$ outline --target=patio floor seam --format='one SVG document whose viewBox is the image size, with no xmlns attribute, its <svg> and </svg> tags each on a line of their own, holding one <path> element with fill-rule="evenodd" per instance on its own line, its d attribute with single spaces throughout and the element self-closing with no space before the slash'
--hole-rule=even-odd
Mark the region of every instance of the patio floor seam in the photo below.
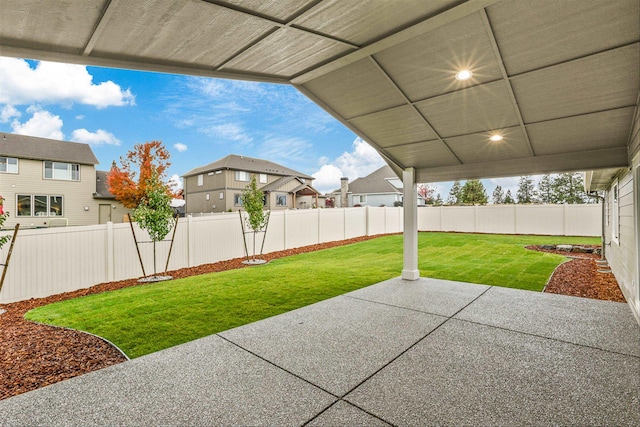
<svg viewBox="0 0 640 427">
<path fill-rule="evenodd" d="M 608 353 L 640 359 L 640 356 L 632 354 L 601 348 L 586 344 L 582 344 L 548 336 L 522 331 L 516 329 L 512 329 L 500 326 L 493 325 L 488 323 L 483 323 L 475 321 L 464 319 L 459 318 L 453 319 L 455 320 L 463 322 L 487 327 L 534 337 L 572 345 L 601 351 Z"/>
<path fill-rule="evenodd" d="M 329 394 L 337 399 L 336 401 L 341 399 L 341 396 L 335 394 L 312 382 L 289 370 L 258 354 L 229 339 L 222 336 L 218 334 L 214 334 L 229 343 L 250 354 L 271 365 L 301 380 L 319 389 L 324 392 Z"/>
<path fill-rule="evenodd" d="M 343 402 L 354 407 L 363 412 L 377 419 L 378 419 L 392 427 L 397 427 L 397 425 L 361 407 L 360 406 L 342 398 L 340 398 L 307 421 L 300 427 L 305 427 L 323 414 L 334 406 L 339 402 Z"/>
<path fill-rule="evenodd" d="M 488 288 L 449 317 L 440 315 L 435 315 L 437 316 L 446 318 L 445 320 L 412 344 L 378 369 L 340 397 L 343 398 L 347 396 L 370 379 L 401 357 L 447 323 L 456 315 L 473 303 L 488 291 L 491 287 Z M 389 304 L 380 303 L 375 301 L 363 300 L 365 301 L 385 305 Z M 424 313 L 424 312 L 417 310 L 412 310 L 417 312 Z M 425 313 L 427 314 L 434 315 L 431 313 Z M 404 308 L 403 306 L 398 308 Z"/>
</svg>

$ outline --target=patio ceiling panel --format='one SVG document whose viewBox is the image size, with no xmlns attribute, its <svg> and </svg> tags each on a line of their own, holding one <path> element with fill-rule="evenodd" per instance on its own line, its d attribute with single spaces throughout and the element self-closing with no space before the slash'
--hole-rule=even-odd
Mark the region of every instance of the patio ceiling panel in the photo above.
<svg viewBox="0 0 640 427">
<path fill-rule="evenodd" d="M 410 25 L 417 23 L 430 16 L 459 2 L 459 0 L 433 0 L 429 1 L 419 0 L 387 1 L 354 1 L 333 0 L 322 2 L 292 22 L 293 25 L 324 34 L 331 34 L 336 37 L 361 46 L 369 44 Z"/>
<path fill-rule="evenodd" d="M 102 14 L 106 0 L 94 1 L 85 1 L 77 3 L 67 2 L 57 2 L 55 7 L 44 7 L 41 0 L 3 0 L 0 12 L 0 39 L 3 43 L 21 45 L 25 39 L 30 44 L 44 49 L 55 46 L 54 50 L 61 49 L 67 52 L 77 54 L 81 53 L 94 30 L 95 24 Z M 64 30 L 71 26 L 75 28 L 73 32 Z"/>
<path fill-rule="evenodd" d="M 439 138 L 425 121 L 423 117 L 411 106 L 402 106 L 399 107 L 363 116 L 350 120 L 350 124 L 364 133 L 372 140 L 376 141 L 379 147 L 383 148 Z"/>
<path fill-rule="evenodd" d="M 304 32 L 293 28 L 282 28 L 271 34 L 221 67 L 239 71 L 286 77 L 290 77 L 302 72 L 320 62 L 326 61 L 354 50 L 354 48 L 344 43 Z"/>
<path fill-rule="evenodd" d="M 487 14 L 502 53 L 507 71 L 512 76 L 536 69 L 580 58 L 637 41 L 640 28 L 638 4 L 637 0 L 606 1 L 600 2 L 577 0 L 549 1 L 539 1 L 533 2 L 518 0 L 511 0 L 498 3 L 487 8 Z"/>
<path fill-rule="evenodd" d="M 478 12 L 446 26 L 441 27 L 375 54 L 374 58 L 411 101 L 415 102 L 478 84 L 494 81 L 502 77 L 493 49 L 481 16 Z M 472 79 L 464 81 L 454 79 L 456 72 L 464 68 L 474 70 Z"/>
<path fill-rule="evenodd" d="M 447 167 L 455 165 L 460 165 L 460 161 L 446 145 L 442 141 L 436 140 L 426 141 L 417 143 L 387 148 L 385 151 L 402 163 L 415 165 L 417 169 L 424 169 L 440 167 Z"/>
<path fill-rule="evenodd" d="M 318 0 L 271 0 L 251 1 L 250 3 L 246 0 L 206 0 L 211 3 L 215 3 L 245 11 L 252 14 L 268 17 L 283 23 L 288 22 L 308 9 L 318 3 Z"/>
<path fill-rule="evenodd" d="M 623 107 L 635 106 L 640 85 L 638 78 L 640 71 L 639 43 L 623 47 L 547 68 L 516 76 L 511 79 L 515 95 L 521 107 L 522 115 L 526 123 L 530 123 Z"/>
<path fill-rule="evenodd" d="M 416 107 L 424 116 L 429 118 L 429 122 L 442 138 L 475 133 L 481 131 L 497 130 L 508 127 L 519 125 L 518 116 L 512 103 L 509 92 L 504 81 L 497 81 L 481 86 L 476 86 L 416 103 Z"/>
<path fill-rule="evenodd" d="M 345 120 L 394 107 L 400 106 L 405 103 L 405 99 L 397 89 L 370 59 L 367 58 L 356 62 L 304 84 L 303 88 L 308 91 L 337 113 L 339 117 Z"/>
<path fill-rule="evenodd" d="M 626 147 L 626 139 L 628 135 L 628 126 L 633 119 L 634 107 L 628 107 L 619 109 L 543 122 L 532 124 L 527 126 L 529 136 L 536 153 L 542 155 L 563 153 L 577 151 L 619 147 Z"/>
<path fill-rule="evenodd" d="M 277 28 L 273 23 L 238 12 L 205 2 L 121 2 L 107 10 L 108 14 L 103 20 L 103 30 L 96 39 L 91 53 L 98 56 L 119 56 L 125 52 L 126 56 L 141 59 L 141 61 L 158 60 L 170 63 L 191 63 L 214 68 L 219 66 Z M 162 26 L 162 31 L 158 31 L 158 26 Z"/>
<path fill-rule="evenodd" d="M 513 127 L 506 129 L 501 129 L 502 141 L 492 141 L 489 139 L 491 135 L 485 132 L 449 138 L 445 140 L 447 144 L 459 159 L 465 164 L 472 163 L 487 162 L 497 160 L 508 160 L 516 158 L 524 158 L 530 156 L 529 146 L 521 127 Z"/>
</svg>

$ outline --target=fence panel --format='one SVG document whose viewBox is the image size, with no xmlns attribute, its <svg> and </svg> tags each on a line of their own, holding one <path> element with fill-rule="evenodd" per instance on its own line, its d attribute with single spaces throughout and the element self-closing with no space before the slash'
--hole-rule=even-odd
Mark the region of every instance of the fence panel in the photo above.
<svg viewBox="0 0 640 427">
<path fill-rule="evenodd" d="M 134 278 L 143 276 L 129 223 L 48 229 L 20 230 L 0 297 L 0 302 L 5 303 L 70 291 L 108 281 Z M 418 230 L 499 233 L 599 236 L 601 232 L 601 205 L 506 205 L 477 207 L 428 207 L 418 209 Z M 403 228 L 403 208 L 376 207 L 340 209 L 272 211 L 263 253 L 367 235 L 401 232 Z M 244 256 L 244 247 L 239 216 L 236 212 L 204 216 L 183 218 L 179 220 L 169 266 L 170 270 L 216 262 Z M 156 272 L 163 273 L 170 244 L 167 240 L 156 244 Z M 140 251 L 147 275 L 153 274 L 153 243 L 140 243 Z M 141 242 L 150 241 L 147 233 L 134 224 L 136 235 Z M 1 259 L 5 260 L 9 247 L 7 243 L 0 252 Z M 252 234 L 247 239 L 249 253 L 253 251 Z M 256 242 L 256 251 L 260 250 L 261 240 L 260 236 Z"/>
</svg>

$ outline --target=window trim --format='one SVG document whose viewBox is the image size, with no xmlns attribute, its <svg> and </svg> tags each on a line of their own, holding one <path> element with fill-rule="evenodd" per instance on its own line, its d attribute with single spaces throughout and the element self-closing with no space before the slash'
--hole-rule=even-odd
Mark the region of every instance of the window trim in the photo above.
<svg viewBox="0 0 640 427">
<path fill-rule="evenodd" d="M 278 207 L 287 207 L 287 194 L 276 194 L 276 200 L 275 200 L 277 208 Z M 284 198 L 284 204 L 280 203 L 281 198 Z"/>
<path fill-rule="evenodd" d="M 619 236 L 620 232 L 619 225 L 619 197 L 620 199 L 619 190 L 619 182 L 617 178 L 611 186 L 611 205 L 612 203 L 611 212 L 611 235 L 612 241 L 619 245 Z"/>
<path fill-rule="evenodd" d="M 70 181 L 74 181 L 78 182 L 81 181 L 81 172 L 80 164 L 76 163 L 59 162 L 53 161 L 49 161 L 45 160 L 43 163 L 43 179 L 49 180 Z M 56 165 L 67 165 L 67 171 L 70 177 L 69 179 L 65 178 L 56 177 Z M 47 164 L 51 164 L 51 177 L 47 177 Z M 74 168 L 77 172 L 77 176 L 78 177 L 74 178 Z"/>
<path fill-rule="evenodd" d="M 199 174 L 198 176 L 197 174 L 197 186 L 203 186 L 204 184 L 204 176 L 203 174 Z"/>
<path fill-rule="evenodd" d="M 235 173 L 235 180 L 239 182 L 249 182 L 251 179 L 250 173 L 246 171 L 236 170 Z M 242 179 L 243 177 L 247 179 Z"/>
<path fill-rule="evenodd" d="M 243 206 L 242 199 L 242 194 L 240 193 L 234 193 L 234 206 L 238 206 L 241 207 Z"/>
<path fill-rule="evenodd" d="M 64 196 L 57 194 L 16 194 L 16 217 L 25 218 L 63 218 L 65 209 L 64 204 Z M 20 214 L 19 207 L 19 198 L 22 197 L 29 197 L 29 215 L 24 215 Z M 46 197 L 46 205 L 44 211 L 40 211 L 36 212 L 36 197 Z M 52 198 L 60 198 L 60 215 L 52 215 L 52 205 L 53 207 Z"/>
<path fill-rule="evenodd" d="M 259 183 L 264 184 L 266 184 L 268 182 L 268 178 L 267 174 L 260 173 L 259 176 Z"/>
<path fill-rule="evenodd" d="M 5 159 L 6 171 L 4 171 L 0 170 L 0 173 L 13 174 L 18 174 L 19 172 L 19 159 L 17 158 L 10 157 L 4 156 L 0 156 L 0 159 Z M 11 171 L 9 167 L 10 165 L 10 160 L 15 160 L 15 171 Z"/>
</svg>

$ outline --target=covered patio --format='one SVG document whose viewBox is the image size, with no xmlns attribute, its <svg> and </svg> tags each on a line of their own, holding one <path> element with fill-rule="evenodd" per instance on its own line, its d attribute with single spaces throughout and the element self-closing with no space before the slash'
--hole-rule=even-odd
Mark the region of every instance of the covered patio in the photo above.
<svg viewBox="0 0 640 427">
<path fill-rule="evenodd" d="M 289 0 L 250 3 L 233 0 L 150 1 L 82 0 L 43 3 L 37 0 L 0 0 L 0 55 L 92 65 L 291 84 L 373 146 L 404 181 L 404 267 L 399 278 L 253 324 L 231 330 L 25 394 L 0 401 L 0 424 L 274 425 L 639 425 L 640 330 L 628 305 L 420 278 L 417 261 L 416 183 L 572 171 L 594 170 L 597 179 L 608 183 L 621 168 L 627 168 L 638 149 L 638 108 L 640 89 L 640 0 L 576 1 L 475 0 L 399 1 Z M 636 259 L 638 254 L 638 231 L 634 224 Z"/>
<path fill-rule="evenodd" d="M 626 304 L 472 284 L 428 279 L 409 282 L 394 279 L 287 313 L 155 353 L 18 396 L 0 401 L 0 425 L 355 425 L 506 425 L 598 425 L 637 426 L 640 422 L 640 330 Z"/>
</svg>

